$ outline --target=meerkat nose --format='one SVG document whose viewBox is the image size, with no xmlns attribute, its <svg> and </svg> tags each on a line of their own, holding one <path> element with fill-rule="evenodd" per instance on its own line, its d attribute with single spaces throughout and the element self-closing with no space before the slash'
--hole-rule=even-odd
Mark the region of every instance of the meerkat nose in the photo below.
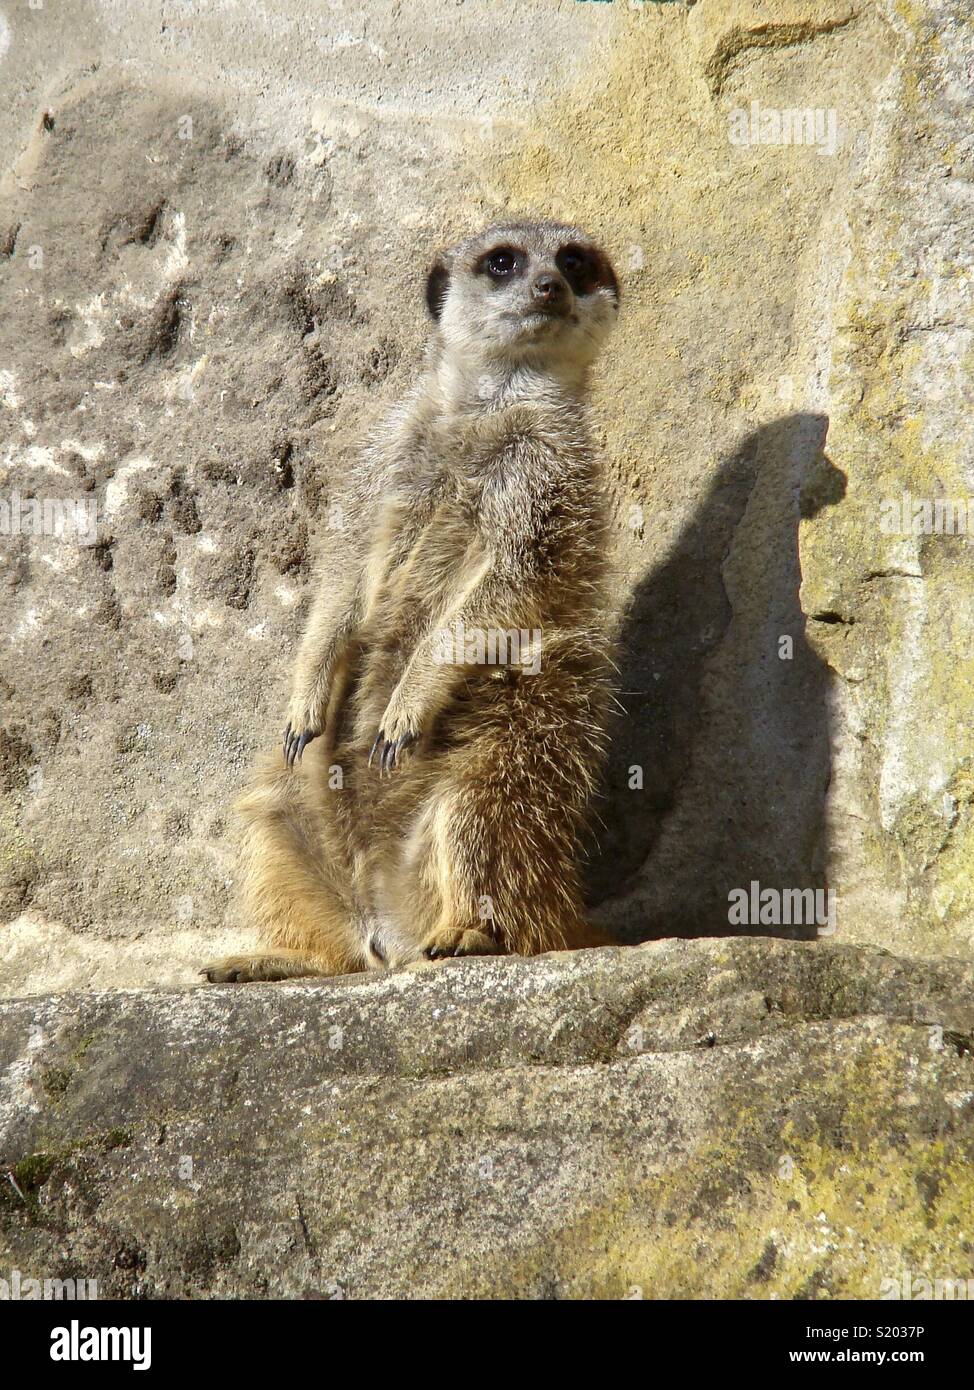
<svg viewBox="0 0 974 1390">
<path fill-rule="evenodd" d="M 567 285 L 565 281 L 560 275 L 544 272 L 536 277 L 531 286 L 532 297 L 543 304 L 553 307 L 564 302 L 567 296 Z"/>
</svg>

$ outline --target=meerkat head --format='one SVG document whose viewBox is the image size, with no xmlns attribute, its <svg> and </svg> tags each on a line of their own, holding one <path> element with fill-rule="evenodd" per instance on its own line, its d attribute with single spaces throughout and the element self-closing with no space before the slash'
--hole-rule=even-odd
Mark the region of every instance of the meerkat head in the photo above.
<svg viewBox="0 0 974 1390">
<path fill-rule="evenodd" d="M 594 360 L 617 316 L 620 296 L 617 279 L 608 257 L 593 239 L 576 227 L 547 221 L 498 223 L 437 257 L 428 276 L 425 302 L 437 326 L 441 348 L 448 357 L 476 364 L 500 361 L 554 371 L 582 371 Z"/>
</svg>

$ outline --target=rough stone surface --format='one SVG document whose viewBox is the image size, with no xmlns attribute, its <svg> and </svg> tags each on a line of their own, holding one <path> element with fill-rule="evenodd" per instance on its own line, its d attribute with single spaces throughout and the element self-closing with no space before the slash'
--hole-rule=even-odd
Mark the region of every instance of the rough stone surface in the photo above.
<svg viewBox="0 0 974 1390">
<path fill-rule="evenodd" d="M 95 500 L 100 520 L 92 544 L 51 537 L 0 537 L 0 608 L 5 636 L 0 698 L 0 989 L 8 995 L 80 987 L 188 983 L 197 962 L 243 941 L 233 904 L 236 832 L 229 808 L 253 754 L 276 739 L 315 546 L 342 564 L 341 526 L 328 512 L 335 484 L 365 427 L 414 373 L 424 337 L 420 282 L 433 247 L 510 208 L 576 218 L 606 240 L 622 271 L 626 312 L 597 382 L 596 408 L 615 504 L 623 702 L 589 874 L 591 901 L 623 936 L 726 931 L 728 890 L 748 884 L 836 889 L 840 934 L 921 955 L 969 954 L 974 920 L 971 686 L 974 571 L 967 537 L 890 538 L 879 529 L 884 497 L 966 497 L 971 488 L 972 31 L 966 0 L 728 0 L 638 6 L 542 0 L 374 0 L 367 6 L 274 0 L 255 6 L 96 0 L 33 8 L 0 1 L 0 495 Z M 838 148 L 731 144 L 729 116 L 751 105 L 835 110 Z"/>
<path fill-rule="evenodd" d="M 974 967 L 954 960 L 907 962 L 876 949 L 817 943 L 676 940 L 522 960 L 456 962 L 418 972 L 316 984 L 144 992 L 91 992 L 0 1004 L 0 1155 L 14 1179 L 0 1182 L 0 1266 L 26 1278 L 96 1278 L 101 1297 L 305 1296 L 386 1297 L 877 1297 L 902 1276 L 965 1280 L 974 1276 Z"/>
</svg>

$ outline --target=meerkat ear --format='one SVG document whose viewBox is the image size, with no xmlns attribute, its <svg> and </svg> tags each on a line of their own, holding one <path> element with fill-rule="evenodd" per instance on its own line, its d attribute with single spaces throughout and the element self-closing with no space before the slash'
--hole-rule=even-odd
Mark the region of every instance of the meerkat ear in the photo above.
<svg viewBox="0 0 974 1390">
<path fill-rule="evenodd" d="M 426 305 L 431 316 L 435 322 L 439 320 L 448 290 L 450 278 L 450 269 L 444 258 L 440 255 L 434 263 L 428 275 L 425 292 Z"/>
</svg>

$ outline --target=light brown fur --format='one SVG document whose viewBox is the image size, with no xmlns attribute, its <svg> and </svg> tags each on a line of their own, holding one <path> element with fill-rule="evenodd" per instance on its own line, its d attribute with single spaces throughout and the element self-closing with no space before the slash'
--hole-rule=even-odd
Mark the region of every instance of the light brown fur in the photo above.
<svg viewBox="0 0 974 1390">
<path fill-rule="evenodd" d="M 618 292 L 610 266 L 593 242 L 575 229 L 548 223 L 513 224 L 489 230 L 443 256 L 431 273 L 427 296 L 436 324 L 427 373 L 367 449 L 343 507 L 346 553 L 337 569 L 322 577 L 298 657 L 284 751 L 267 760 L 240 804 L 245 823 L 245 895 L 265 950 L 205 967 L 211 981 L 252 980 L 346 972 L 459 954 L 530 953 L 594 943 L 583 915 L 577 865 L 579 841 L 603 756 L 610 667 L 605 585 L 606 503 L 584 423 L 588 368 L 615 316 Z M 442 635 L 460 621 L 465 631 L 540 631 L 540 668 L 532 673 L 533 645 L 518 665 L 442 662 Z M 516 269 L 503 273 L 506 251 L 509 247 Z"/>
</svg>

